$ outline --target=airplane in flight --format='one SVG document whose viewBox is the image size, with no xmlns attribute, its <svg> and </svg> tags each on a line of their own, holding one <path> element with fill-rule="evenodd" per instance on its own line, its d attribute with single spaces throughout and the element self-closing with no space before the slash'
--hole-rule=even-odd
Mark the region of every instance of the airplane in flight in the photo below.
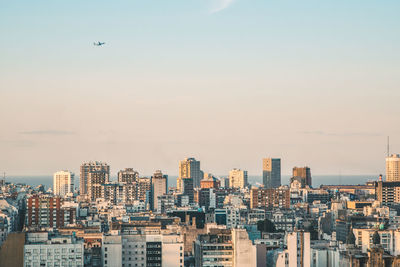
<svg viewBox="0 0 400 267">
<path fill-rule="evenodd" d="M 97 46 L 101 46 L 105 44 L 105 42 L 98 42 L 96 43 L 95 41 L 94 45 Z"/>
</svg>

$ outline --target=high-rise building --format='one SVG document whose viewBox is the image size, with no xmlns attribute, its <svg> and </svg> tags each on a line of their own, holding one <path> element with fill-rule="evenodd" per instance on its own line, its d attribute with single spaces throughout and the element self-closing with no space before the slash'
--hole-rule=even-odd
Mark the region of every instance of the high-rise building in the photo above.
<svg viewBox="0 0 400 267">
<path fill-rule="evenodd" d="M 54 195 L 60 196 L 64 196 L 70 193 L 73 193 L 74 189 L 74 175 L 72 172 L 68 171 L 59 171 L 53 174 L 53 191 Z"/>
<path fill-rule="evenodd" d="M 132 168 L 125 168 L 125 169 L 118 172 L 118 182 L 131 183 L 132 183 L 136 182 L 139 178 L 139 173 Z"/>
<path fill-rule="evenodd" d="M 398 154 L 392 154 L 392 155 L 386 158 L 386 181 L 400 181 L 400 155 Z"/>
<path fill-rule="evenodd" d="M 311 171 L 309 167 L 305 166 L 306 167 L 295 167 L 293 168 L 293 172 L 292 176 L 295 177 L 301 177 L 303 180 L 304 178 L 304 184 L 310 186 L 310 187 L 312 186 L 312 182 Z"/>
<path fill-rule="evenodd" d="M 280 188 L 252 188 L 250 191 L 250 209 L 259 208 L 270 209 L 274 208 L 289 209 L 290 207 L 290 189 L 282 187 Z"/>
<path fill-rule="evenodd" d="M 400 203 L 400 181 L 394 182 L 389 182 L 377 181 L 379 182 L 375 182 L 375 194 L 376 200 L 380 202 L 385 205 L 390 205 L 396 203 Z"/>
<path fill-rule="evenodd" d="M 235 168 L 229 172 L 229 186 L 232 188 L 245 188 L 248 184 L 248 176 L 247 171 L 238 169 Z"/>
<path fill-rule="evenodd" d="M 163 175 L 161 171 L 157 170 L 152 177 L 152 210 L 154 211 L 158 210 L 158 197 L 163 195 L 167 193 L 168 183 L 168 177 L 167 175 Z"/>
<path fill-rule="evenodd" d="M 137 199 L 145 202 L 147 204 L 145 205 L 150 205 L 151 201 L 151 192 L 152 188 L 151 179 L 152 178 L 142 177 L 138 179 L 137 194 Z"/>
<path fill-rule="evenodd" d="M 99 173 L 104 173 L 104 178 L 105 176 L 107 183 L 109 179 L 110 167 L 110 166 L 105 163 L 104 163 L 96 161 L 94 162 L 86 162 L 81 165 L 80 170 L 80 194 L 83 195 L 88 194 L 88 188 L 89 180 L 88 178 L 90 173 L 94 172 Z"/>
<path fill-rule="evenodd" d="M 264 158 L 263 161 L 263 183 L 265 188 L 276 188 L 280 186 L 281 184 L 281 159 L 277 158 Z"/>
<path fill-rule="evenodd" d="M 182 180 L 185 179 L 189 179 L 193 180 L 193 187 L 196 188 L 200 187 L 200 182 L 203 178 L 203 173 L 200 169 L 200 161 L 198 161 L 193 158 L 185 158 L 185 159 L 179 162 L 179 172 L 177 182 L 177 189 L 179 192 L 183 192 L 182 189 Z"/>
<path fill-rule="evenodd" d="M 27 213 L 25 225 L 28 227 L 39 228 L 55 227 L 59 228 L 67 225 L 75 223 L 76 213 L 76 207 L 63 207 L 62 199 L 59 197 L 53 197 L 46 195 L 35 195 L 28 198 L 26 204 L 26 211 Z"/>
<path fill-rule="evenodd" d="M 93 172 L 89 172 L 88 179 L 88 184 L 87 188 L 88 192 L 88 198 L 92 201 L 102 197 L 102 185 L 109 182 L 109 175 L 107 172 L 103 171 L 91 171 Z"/>
</svg>

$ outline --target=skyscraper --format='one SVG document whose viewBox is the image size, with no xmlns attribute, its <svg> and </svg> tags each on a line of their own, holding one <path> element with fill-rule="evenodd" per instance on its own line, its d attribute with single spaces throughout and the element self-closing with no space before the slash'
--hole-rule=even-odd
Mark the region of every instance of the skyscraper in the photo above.
<svg viewBox="0 0 400 267">
<path fill-rule="evenodd" d="M 200 169 L 200 161 L 198 161 L 193 158 L 185 158 L 185 159 L 179 162 L 179 172 L 177 182 L 177 190 L 183 193 L 182 182 L 183 179 L 189 179 L 193 180 L 193 187 L 196 188 L 200 187 L 200 182 L 203 178 L 203 173 Z"/>
<path fill-rule="evenodd" d="M 109 178 L 110 168 L 110 166 L 105 163 L 96 161 L 94 162 L 86 162 L 81 165 L 80 170 L 80 195 L 84 195 L 89 193 L 89 188 L 88 187 L 90 182 L 91 186 L 92 186 L 104 180 L 104 182 L 108 182 Z M 89 180 L 89 176 L 91 176 L 92 180 L 92 181 Z"/>
<path fill-rule="evenodd" d="M 152 177 L 152 210 L 154 211 L 158 210 L 158 197 L 163 195 L 167 193 L 168 181 L 168 177 L 167 175 L 163 175 L 161 171 L 157 170 Z"/>
<path fill-rule="evenodd" d="M 238 169 L 235 168 L 229 172 L 229 187 L 234 188 L 244 188 L 247 186 L 248 182 L 248 178 L 247 171 L 242 170 Z"/>
<path fill-rule="evenodd" d="M 59 171 L 53 174 L 53 191 L 54 195 L 60 196 L 64 196 L 69 193 L 73 193 L 74 189 L 74 173 L 73 173 L 69 171 Z"/>
<path fill-rule="evenodd" d="M 294 167 L 293 170 L 293 177 L 300 177 L 305 180 L 305 185 L 312 186 L 312 182 L 311 171 L 309 167 L 305 166 L 306 167 Z"/>
<path fill-rule="evenodd" d="M 281 159 L 277 158 L 264 158 L 263 161 L 263 183 L 265 188 L 276 188 L 280 186 L 281 184 Z"/>
<path fill-rule="evenodd" d="M 386 181 L 400 181 L 400 155 L 398 154 L 392 154 L 392 155 L 386 158 Z"/>
</svg>

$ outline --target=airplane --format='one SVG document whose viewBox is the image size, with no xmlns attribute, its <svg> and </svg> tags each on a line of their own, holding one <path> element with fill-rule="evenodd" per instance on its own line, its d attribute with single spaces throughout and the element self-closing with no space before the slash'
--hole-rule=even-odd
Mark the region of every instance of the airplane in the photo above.
<svg viewBox="0 0 400 267">
<path fill-rule="evenodd" d="M 95 41 L 94 45 L 97 46 L 101 46 L 105 44 L 105 42 L 98 42 L 96 43 Z"/>
</svg>

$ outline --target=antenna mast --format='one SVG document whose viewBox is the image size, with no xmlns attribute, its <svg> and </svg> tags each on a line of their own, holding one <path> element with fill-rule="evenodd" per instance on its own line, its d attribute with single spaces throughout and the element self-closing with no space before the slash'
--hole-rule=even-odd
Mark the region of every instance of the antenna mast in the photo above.
<svg viewBox="0 0 400 267">
<path fill-rule="evenodd" d="M 390 150 L 389 136 L 387 138 L 387 157 L 391 156 L 390 155 L 390 151 L 389 148 Z"/>
</svg>

